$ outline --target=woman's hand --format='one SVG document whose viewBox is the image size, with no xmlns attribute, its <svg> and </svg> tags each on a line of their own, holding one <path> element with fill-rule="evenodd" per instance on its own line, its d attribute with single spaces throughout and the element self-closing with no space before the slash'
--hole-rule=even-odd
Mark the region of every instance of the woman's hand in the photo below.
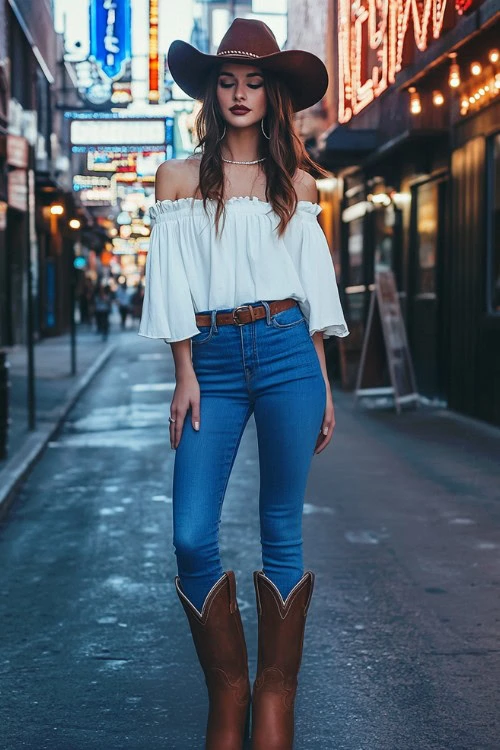
<svg viewBox="0 0 500 750">
<path fill-rule="evenodd" d="M 319 454 L 329 443 L 332 437 L 335 424 L 334 406 L 330 386 L 328 381 L 326 381 L 327 386 L 326 389 L 326 405 L 320 434 L 317 440 L 314 452 L 315 454 Z"/>
<path fill-rule="evenodd" d="M 195 430 L 199 430 L 200 420 L 200 388 L 194 370 L 192 370 L 176 377 L 176 386 L 171 404 L 170 415 L 175 422 L 170 422 L 170 441 L 172 449 L 177 449 L 180 441 L 186 415 L 190 407 L 191 409 L 191 415 L 192 425 Z"/>
<path fill-rule="evenodd" d="M 328 376 L 325 356 L 323 335 L 322 331 L 318 331 L 312 336 L 312 340 L 315 347 L 326 387 L 326 407 L 321 427 L 321 431 L 317 440 L 313 455 L 318 454 L 328 445 L 332 437 L 335 421 L 333 401 Z"/>
</svg>

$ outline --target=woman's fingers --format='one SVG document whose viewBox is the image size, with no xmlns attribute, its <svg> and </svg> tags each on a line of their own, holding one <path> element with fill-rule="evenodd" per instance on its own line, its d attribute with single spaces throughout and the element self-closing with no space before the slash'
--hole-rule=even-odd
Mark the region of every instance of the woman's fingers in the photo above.
<svg viewBox="0 0 500 750">
<path fill-rule="evenodd" d="M 191 403 L 191 419 L 193 428 L 198 431 L 200 427 L 200 401 Z"/>
<path fill-rule="evenodd" d="M 330 394 L 327 398 L 327 402 L 320 433 L 317 439 L 314 453 L 317 454 L 321 452 L 328 444 L 332 438 L 335 425 L 335 418 L 333 402 Z"/>
<path fill-rule="evenodd" d="M 172 449 L 177 449 L 181 438 L 186 415 L 189 410 L 189 407 L 184 410 L 178 408 L 172 410 L 171 416 L 176 422 L 170 422 L 170 441 Z M 199 402 L 194 402 L 191 404 L 192 418 L 192 425 L 195 430 L 199 431 L 200 419 L 200 406 Z"/>
<path fill-rule="evenodd" d="M 330 423 L 323 423 L 322 430 L 317 440 L 315 449 L 314 453 L 317 454 L 321 452 L 327 446 L 331 439 L 333 435 L 334 426 L 336 425 L 334 420 Z M 327 430 L 325 435 L 324 429 Z"/>
<path fill-rule="evenodd" d="M 172 412 L 171 417 L 175 421 L 169 423 L 170 441 L 171 449 L 176 448 L 176 427 L 179 422 L 180 418 L 179 414 L 176 412 Z"/>
<path fill-rule="evenodd" d="M 186 411 L 185 413 L 177 414 L 176 421 L 174 425 L 175 429 L 174 430 L 174 446 L 175 450 L 178 447 L 182 434 Z"/>
</svg>

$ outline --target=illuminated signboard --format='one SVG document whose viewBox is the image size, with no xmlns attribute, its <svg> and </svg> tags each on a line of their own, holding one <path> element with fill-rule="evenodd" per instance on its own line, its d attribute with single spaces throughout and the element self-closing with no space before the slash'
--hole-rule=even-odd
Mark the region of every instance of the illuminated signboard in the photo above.
<svg viewBox="0 0 500 750">
<path fill-rule="evenodd" d="M 95 187 L 93 188 L 85 189 L 79 192 L 80 202 L 85 206 L 110 206 L 116 204 L 116 196 L 112 188 L 100 187 Z"/>
<path fill-rule="evenodd" d="M 71 141 L 74 146 L 83 146 L 89 148 L 96 145 L 103 145 L 107 146 L 116 145 L 150 144 L 165 145 L 167 135 L 165 118 L 155 120 L 134 120 L 130 119 L 114 120 L 72 120 L 71 125 Z"/>
<path fill-rule="evenodd" d="M 90 150 L 87 155 L 87 168 L 89 172 L 126 173 L 135 173 L 141 178 L 150 176 L 154 176 L 159 166 L 165 159 L 166 155 L 165 151 L 147 151 L 123 153 L 104 150 L 102 151 Z"/>
<path fill-rule="evenodd" d="M 75 175 L 73 179 L 73 190 L 79 197 L 81 204 L 87 206 L 98 206 L 113 205 L 116 201 L 116 191 L 111 180 L 108 177 L 87 175 Z"/>
<path fill-rule="evenodd" d="M 94 150 L 90 150 L 87 155 L 87 170 L 97 172 L 115 172 L 119 169 L 127 169 L 134 164 L 135 153 L 124 154 L 120 152 L 116 152 L 104 150 L 100 151 Z"/>
<path fill-rule="evenodd" d="M 87 155 L 87 169 L 92 172 L 105 172 L 114 173 L 135 172 L 141 177 L 154 175 L 158 167 L 165 159 L 165 151 L 157 151 L 131 152 L 127 154 L 110 151 L 89 151 Z"/>
<path fill-rule="evenodd" d="M 337 0 L 338 16 L 338 49 L 339 91 L 338 122 L 343 123 L 347 122 L 384 91 L 395 81 L 396 74 L 409 63 L 413 44 L 421 51 L 425 50 L 433 39 L 438 39 L 444 30 L 454 25 L 461 14 L 476 4 L 478 0 L 455 0 L 454 5 L 447 0 L 387 0 L 377 3 L 366 0 Z"/>
<path fill-rule="evenodd" d="M 125 64 L 131 57 L 131 21 L 130 0 L 90 0 L 90 58 L 96 61 L 104 74 L 110 79 L 119 78 L 123 71 Z"/>
<path fill-rule="evenodd" d="M 159 71 L 160 67 L 158 45 L 158 0 L 149 0 L 149 104 L 158 104 L 160 96 L 159 89 Z"/>
<path fill-rule="evenodd" d="M 89 175 L 75 175 L 73 178 L 73 189 L 75 192 L 96 187 L 102 187 L 111 188 L 111 182 L 109 178 Z"/>
</svg>

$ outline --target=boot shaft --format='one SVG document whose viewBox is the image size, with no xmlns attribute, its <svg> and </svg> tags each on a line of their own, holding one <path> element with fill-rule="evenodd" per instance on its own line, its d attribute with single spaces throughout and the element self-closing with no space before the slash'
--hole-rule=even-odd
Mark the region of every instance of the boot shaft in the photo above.
<svg viewBox="0 0 500 750">
<path fill-rule="evenodd" d="M 314 586 L 314 573 L 308 570 L 290 592 L 285 601 L 274 583 L 260 571 L 254 571 L 254 578 L 257 606 L 259 635 L 258 640 L 258 672 L 270 667 L 278 668 L 288 679 L 294 681 L 300 668 L 306 619 Z"/>
<path fill-rule="evenodd" d="M 294 735 L 294 704 L 302 655 L 306 619 L 314 584 L 314 574 L 308 570 L 284 600 L 274 583 L 264 575 L 263 571 L 254 571 L 258 618 L 258 657 L 257 672 L 252 692 L 253 706 L 252 733 L 252 750 L 292 750 Z"/>
<path fill-rule="evenodd" d="M 201 612 L 198 611 L 184 593 L 181 588 L 179 576 L 175 577 L 176 590 L 188 620 L 199 661 L 206 675 L 214 668 L 221 670 L 231 679 L 237 680 L 248 671 L 248 661 L 247 650 L 239 608 L 237 603 L 234 571 L 226 571 L 207 594 Z"/>
<path fill-rule="evenodd" d="M 233 571 L 226 571 L 207 594 L 200 613 L 182 591 L 179 576 L 175 576 L 175 586 L 188 620 L 199 661 L 205 675 L 205 681 L 208 689 L 209 707 L 207 721 L 205 750 L 242 750 L 244 736 L 248 736 L 249 709 L 251 693 L 248 672 L 247 651 L 241 619 L 236 597 L 235 577 Z"/>
</svg>

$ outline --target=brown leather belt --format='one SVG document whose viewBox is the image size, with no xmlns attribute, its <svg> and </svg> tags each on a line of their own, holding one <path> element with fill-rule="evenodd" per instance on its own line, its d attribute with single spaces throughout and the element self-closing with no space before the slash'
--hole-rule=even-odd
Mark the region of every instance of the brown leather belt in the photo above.
<svg viewBox="0 0 500 750">
<path fill-rule="evenodd" d="M 228 312 L 216 314 L 216 325 L 221 325 L 232 324 L 241 326 L 266 316 L 266 308 L 262 303 L 254 305 L 243 305 L 235 308 Z M 273 301 L 269 302 L 270 316 L 298 304 L 296 299 L 291 298 Z M 211 315 L 198 313 L 195 317 L 197 325 L 211 325 Z"/>
</svg>

